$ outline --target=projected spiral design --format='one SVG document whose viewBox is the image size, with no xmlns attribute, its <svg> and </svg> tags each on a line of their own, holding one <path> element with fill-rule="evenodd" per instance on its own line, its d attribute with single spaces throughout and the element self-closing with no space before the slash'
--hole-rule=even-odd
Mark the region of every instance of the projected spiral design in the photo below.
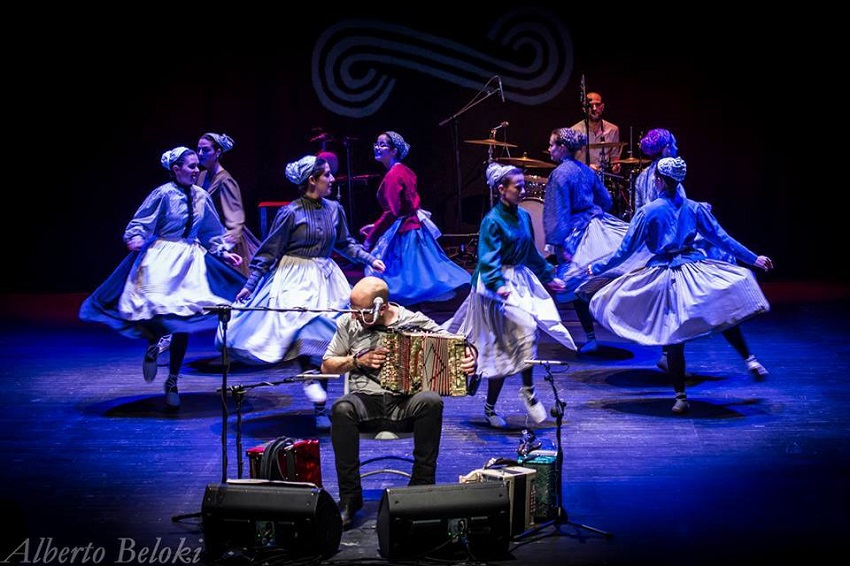
<svg viewBox="0 0 850 566">
<path fill-rule="evenodd" d="M 573 48 L 569 32 L 556 16 L 540 9 L 517 9 L 504 14 L 493 23 L 485 38 L 468 38 L 483 44 L 492 43 L 490 48 L 474 48 L 441 36 L 421 32 L 409 27 L 373 20 L 346 20 L 331 26 L 322 33 L 314 46 L 311 65 L 313 86 L 323 106 L 334 113 L 355 118 L 368 116 L 379 110 L 391 96 L 399 81 L 408 80 L 411 74 L 419 74 L 436 79 L 433 88 L 435 95 L 449 84 L 478 92 L 495 75 L 501 77 L 506 100 L 527 105 L 541 104 L 557 96 L 568 82 L 573 69 Z"/>
</svg>

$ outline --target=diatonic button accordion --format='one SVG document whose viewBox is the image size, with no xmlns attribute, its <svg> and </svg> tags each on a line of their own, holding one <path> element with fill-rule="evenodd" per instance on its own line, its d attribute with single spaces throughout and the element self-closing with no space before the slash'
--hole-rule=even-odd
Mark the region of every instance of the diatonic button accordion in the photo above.
<svg viewBox="0 0 850 566">
<path fill-rule="evenodd" d="M 390 391 L 412 394 L 422 391 L 433 391 L 442 396 L 467 396 L 467 377 L 461 368 L 461 362 L 464 356 L 467 343 L 465 336 L 409 331 L 382 332 L 380 346 L 388 349 L 387 360 L 381 368 L 379 375 L 381 386 Z"/>
</svg>

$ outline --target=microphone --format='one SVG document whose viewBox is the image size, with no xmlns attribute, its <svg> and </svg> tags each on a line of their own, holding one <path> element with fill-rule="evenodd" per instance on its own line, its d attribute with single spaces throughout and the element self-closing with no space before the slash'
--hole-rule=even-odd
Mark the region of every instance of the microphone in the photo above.
<svg viewBox="0 0 850 566">
<path fill-rule="evenodd" d="M 372 317 L 373 321 L 377 319 L 380 313 L 381 306 L 385 303 L 381 297 L 375 297 L 374 300 L 372 310 Z"/>
<path fill-rule="evenodd" d="M 528 364 L 537 365 L 555 365 L 568 366 L 569 362 L 565 361 L 555 360 L 527 360 L 529 359 L 523 361 Z"/>
<path fill-rule="evenodd" d="M 501 77 L 497 75 L 501 102 L 504 103 L 505 101 L 505 97 L 502 82 Z M 508 124 L 505 122 L 503 122 L 503 126 L 505 126 Z"/>
<path fill-rule="evenodd" d="M 504 128 L 510 125 L 508 121 L 502 121 L 499 125 L 491 129 L 491 131 L 495 131 L 501 128 Z"/>
</svg>

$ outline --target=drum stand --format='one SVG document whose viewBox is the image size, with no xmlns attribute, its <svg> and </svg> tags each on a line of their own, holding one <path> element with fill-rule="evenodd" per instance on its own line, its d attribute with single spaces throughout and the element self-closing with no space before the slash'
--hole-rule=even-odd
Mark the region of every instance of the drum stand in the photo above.
<svg viewBox="0 0 850 566">
<path fill-rule="evenodd" d="M 456 251 L 448 255 L 449 258 L 464 267 L 474 267 L 477 263 L 478 259 L 477 252 L 477 245 L 479 233 L 456 234 L 443 234 L 442 238 L 468 238 L 468 242 L 459 244 L 456 248 Z"/>
<path fill-rule="evenodd" d="M 622 218 L 627 221 L 630 221 L 635 212 L 634 207 L 636 192 L 636 179 L 639 173 L 638 168 L 632 168 L 629 174 L 628 200 L 625 212 Z"/>
<path fill-rule="evenodd" d="M 535 363 L 542 365 L 546 373 L 545 380 L 550 383 L 555 400 L 555 404 L 550 413 L 556 418 L 557 445 L 555 477 L 558 488 L 556 495 L 557 509 L 555 518 L 543 523 L 515 536 L 513 540 L 521 540 L 531 536 L 551 526 L 555 527 L 556 534 L 564 536 L 570 536 L 561 530 L 561 525 L 568 525 L 602 535 L 607 538 L 612 538 L 613 534 L 591 526 L 570 521 L 563 505 L 563 454 L 561 436 L 564 411 L 566 403 L 560 400 L 553 376 L 550 369 L 550 365 L 564 365 L 565 362 L 558 361 L 534 360 Z"/>
</svg>

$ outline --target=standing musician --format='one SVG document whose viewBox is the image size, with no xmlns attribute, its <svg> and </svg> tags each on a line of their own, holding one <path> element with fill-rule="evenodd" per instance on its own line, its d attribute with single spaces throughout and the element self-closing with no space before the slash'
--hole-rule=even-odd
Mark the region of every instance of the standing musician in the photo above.
<svg viewBox="0 0 850 566">
<path fill-rule="evenodd" d="M 379 371 L 388 358 L 388 350 L 380 346 L 382 331 L 397 331 L 412 327 L 425 332 L 448 334 L 434 321 L 422 313 L 408 310 L 403 306 L 389 302 L 389 292 L 386 282 L 378 277 L 366 276 L 355 284 L 350 293 L 351 313 L 344 314 L 337 319 L 336 331 L 323 357 L 321 372 L 339 374 L 348 373 L 350 392 L 334 401 L 331 413 L 331 437 L 339 488 L 339 505 L 344 528 L 350 527 L 354 514 L 363 507 L 362 489 L 359 470 L 359 430 L 389 430 L 414 433 L 414 462 L 409 485 L 433 485 L 436 481 L 436 466 L 441 438 L 443 403 L 439 394 L 433 391 L 420 391 L 413 394 L 388 390 L 381 385 Z M 469 376 L 476 371 L 477 351 L 468 345 L 459 367 Z"/>
</svg>

